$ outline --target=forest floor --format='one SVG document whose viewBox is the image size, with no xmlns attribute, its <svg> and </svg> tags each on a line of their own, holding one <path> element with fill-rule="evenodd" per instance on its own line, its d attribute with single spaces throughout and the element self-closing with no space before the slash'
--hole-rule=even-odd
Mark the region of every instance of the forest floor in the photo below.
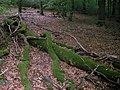
<svg viewBox="0 0 120 90">
<path fill-rule="evenodd" d="M 46 11 L 44 16 L 41 16 L 38 12 L 37 14 L 37 10 L 27 10 L 23 15 L 24 20 L 23 21 L 27 24 L 29 29 L 39 35 L 40 35 L 49 30 L 55 32 L 59 32 L 64 31 L 69 33 L 75 37 L 76 37 L 79 42 L 89 51 L 91 52 L 95 52 L 101 55 L 108 54 L 113 55 L 120 56 L 120 33 L 118 29 L 119 24 L 115 23 L 107 22 L 108 26 L 108 28 L 102 27 L 96 27 L 95 23 L 97 18 L 95 16 L 91 16 L 80 14 L 75 14 L 72 22 L 70 22 L 61 18 L 51 16 L 51 13 L 48 11 Z M 65 84 L 60 84 L 52 74 L 51 65 L 52 61 L 49 55 L 45 52 L 36 48 L 32 47 L 30 49 L 31 61 L 30 66 L 28 72 L 29 78 L 32 83 L 33 90 L 48 90 L 47 86 L 45 84 L 44 79 L 42 75 L 43 75 L 51 80 L 56 84 L 65 90 L 64 88 Z M 94 75 L 92 75 L 92 79 L 86 80 L 84 77 L 88 75 L 86 72 L 71 66 L 61 61 L 61 67 L 64 72 L 65 78 L 65 79 L 69 79 L 75 81 L 76 85 L 81 86 L 81 90 L 113 90 L 115 89 L 109 87 L 110 84 L 109 84 L 102 79 Z M 9 55 L 2 58 L 5 61 L 4 65 L 0 66 L 0 71 L 3 71 L 7 69 L 7 70 L 4 74 L 4 76 L 8 82 L 4 83 L 5 84 L 0 84 L 0 90 L 24 90 L 24 88 L 20 82 L 20 78 L 17 66 L 19 63 L 19 59 L 18 61 L 15 55 L 16 55 L 15 46 L 12 41 L 9 44 L 10 51 Z M 63 34 L 60 34 L 56 35 L 52 35 L 54 40 L 70 45 L 74 47 L 79 47 L 79 46 L 73 38 L 67 35 Z M 19 50 L 22 54 L 23 50 L 23 49 L 22 45 L 20 45 L 20 50 Z M 0 23 L 5 18 L 2 18 L 4 17 L 0 18 Z M 54 88 L 54 90 L 59 90 L 55 88 Z"/>
</svg>

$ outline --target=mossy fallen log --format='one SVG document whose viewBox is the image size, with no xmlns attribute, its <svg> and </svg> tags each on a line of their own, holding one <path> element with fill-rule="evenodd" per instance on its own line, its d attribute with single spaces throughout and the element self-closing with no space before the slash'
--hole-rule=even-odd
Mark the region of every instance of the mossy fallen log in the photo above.
<svg viewBox="0 0 120 90">
<path fill-rule="evenodd" d="M 55 41 L 52 42 L 55 43 L 59 46 L 64 47 L 65 47 L 74 51 L 75 51 L 75 47 L 74 49 L 73 47 L 59 42 Z"/>
<path fill-rule="evenodd" d="M 0 57 L 4 56 L 9 54 L 9 50 L 7 49 L 3 49 L 5 50 L 0 50 Z"/>
<path fill-rule="evenodd" d="M 55 53 L 52 47 L 52 41 L 51 34 L 46 32 L 46 34 L 48 38 L 46 40 L 47 46 L 47 50 L 52 59 L 52 69 L 54 77 L 58 79 L 57 80 L 61 82 L 62 83 L 65 81 L 64 78 L 62 70 L 60 68 L 60 61 L 58 57 Z"/>
<path fill-rule="evenodd" d="M 81 69 L 84 70 L 89 71 L 93 71 L 99 75 L 102 75 L 103 76 L 108 80 L 114 83 L 119 84 L 120 84 L 120 82 L 116 82 L 119 80 L 120 76 L 120 72 L 117 72 L 110 69 L 106 66 L 104 65 L 98 64 L 94 61 L 85 57 L 81 56 L 70 50 L 66 48 L 64 48 L 60 46 L 55 43 L 52 43 L 52 47 L 57 56 L 61 59 L 59 60 L 62 60 L 71 65 Z M 38 45 L 42 47 L 44 47 L 44 49 L 47 49 L 47 46 L 46 39 L 35 38 L 31 39 L 33 38 L 29 39 L 28 38 L 28 42 L 33 45 Z M 45 38 L 49 38 L 48 36 L 50 35 L 46 35 L 47 37 Z"/>
<path fill-rule="evenodd" d="M 24 48 L 23 55 L 23 59 L 22 57 L 21 61 L 18 66 L 19 71 L 21 80 L 21 82 L 25 88 L 23 89 L 26 90 L 32 90 L 32 86 L 31 83 L 28 78 L 28 68 L 30 61 L 29 48 L 30 47 L 29 44 L 26 44 Z"/>
</svg>

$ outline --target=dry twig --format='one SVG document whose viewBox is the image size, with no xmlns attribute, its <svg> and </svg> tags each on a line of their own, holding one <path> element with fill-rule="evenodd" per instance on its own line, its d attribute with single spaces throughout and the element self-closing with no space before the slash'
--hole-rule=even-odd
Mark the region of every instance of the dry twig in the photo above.
<svg viewBox="0 0 120 90">
<path fill-rule="evenodd" d="M 0 76 L 7 72 L 8 70 L 8 68 L 6 69 L 1 73 L 0 72 Z"/>
</svg>

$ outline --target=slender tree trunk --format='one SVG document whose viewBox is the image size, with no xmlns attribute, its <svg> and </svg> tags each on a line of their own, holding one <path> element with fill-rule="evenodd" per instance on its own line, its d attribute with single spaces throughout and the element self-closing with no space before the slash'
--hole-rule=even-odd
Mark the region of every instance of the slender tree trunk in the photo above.
<svg viewBox="0 0 120 90">
<path fill-rule="evenodd" d="M 120 24 L 120 0 L 118 2 L 118 21 Z"/>
<path fill-rule="evenodd" d="M 112 0 L 110 0 L 110 17 L 111 19 L 112 9 Z"/>
<path fill-rule="evenodd" d="M 98 21 L 97 25 L 100 26 L 106 25 L 105 24 L 105 12 L 106 0 L 98 0 L 98 7 L 99 5 L 98 12 Z"/>
<path fill-rule="evenodd" d="M 71 0 L 71 7 L 70 14 L 68 18 L 69 21 L 72 21 L 73 17 L 74 5 L 74 0 Z"/>
<path fill-rule="evenodd" d="M 116 12 L 116 1 L 118 0 L 113 0 L 112 12 L 113 17 L 114 16 Z"/>
<path fill-rule="evenodd" d="M 83 12 L 85 15 L 86 11 L 86 0 L 83 0 Z"/>
<path fill-rule="evenodd" d="M 40 14 L 43 15 L 44 15 L 43 10 L 43 0 L 40 0 Z"/>
<path fill-rule="evenodd" d="M 107 5 L 108 15 L 107 15 L 109 19 L 110 15 L 110 0 L 107 0 Z"/>
<path fill-rule="evenodd" d="M 22 0 L 19 0 L 18 5 L 18 13 L 22 13 Z"/>
</svg>

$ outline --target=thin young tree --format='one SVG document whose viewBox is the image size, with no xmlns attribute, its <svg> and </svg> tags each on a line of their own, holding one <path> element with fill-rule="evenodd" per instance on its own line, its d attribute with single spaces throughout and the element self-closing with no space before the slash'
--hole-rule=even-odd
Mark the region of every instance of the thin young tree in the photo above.
<svg viewBox="0 0 120 90">
<path fill-rule="evenodd" d="M 83 0 L 83 12 L 85 15 L 86 11 L 86 0 Z"/>
<path fill-rule="evenodd" d="M 118 2 L 118 21 L 120 24 L 120 0 Z"/>
<path fill-rule="evenodd" d="M 18 13 L 22 13 L 22 0 L 18 0 Z"/>
<path fill-rule="evenodd" d="M 44 15 L 43 10 L 43 0 L 40 0 L 40 14 L 43 15 Z"/>
<path fill-rule="evenodd" d="M 68 18 L 68 21 L 72 21 L 73 17 L 74 5 L 74 0 L 71 0 L 71 8 L 70 6 L 71 10 L 70 8 L 70 14 Z"/>
<path fill-rule="evenodd" d="M 98 20 L 97 24 L 98 26 L 102 26 L 105 25 L 105 12 L 106 0 L 98 0 L 98 8 L 99 6 L 98 11 Z"/>
<path fill-rule="evenodd" d="M 117 2 L 116 4 L 117 0 L 113 0 L 112 12 L 113 17 L 114 16 L 116 12 L 116 8 Z"/>
</svg>

